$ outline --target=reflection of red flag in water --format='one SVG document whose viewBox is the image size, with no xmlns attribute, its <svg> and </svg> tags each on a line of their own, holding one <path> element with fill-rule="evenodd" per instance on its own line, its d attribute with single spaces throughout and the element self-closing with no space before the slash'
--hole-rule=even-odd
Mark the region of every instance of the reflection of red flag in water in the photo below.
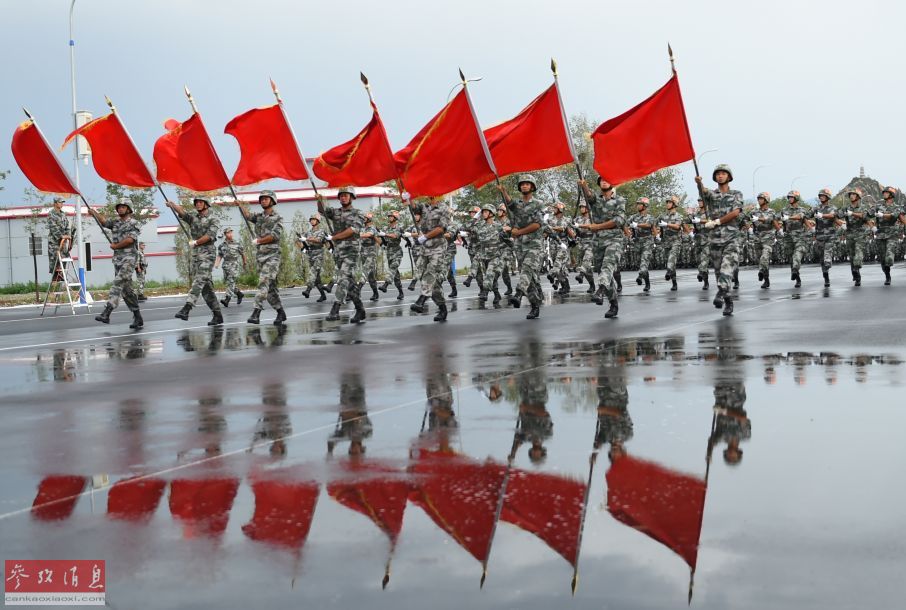
<svg viewBox="0 0 906 610">
<path fill-rule="evenodd" d="M 537 536 L 572 565 L 576 563 L 584 497 L 586 487 L 585 483 L 560 476 L 514 470 L 510 476 L 501 515 L 501 519 Z"/>
<path fill-rule="evenodd" d="M 313 171 L 317 177 L 323 180 L 331 187 L 348 185 L 359 186 L 370 186 L 382 183 L 397 177 L 397 170 L 386 132 L 377 108 L 372 102 L 372 119 L 353 139 L 327 150 L 314 160 Z"/>
<path fill-rule="evenodd" d="M 377 525 L 389 538 L 392 544 L 397 541 L 402 527 L 404 512 L 411 485 L 407 480 L 401 478 L 398 471 L 374 463 L 358 464 L 348 461 L 350 474 L 346 480 L 332 482 L 327 487 L 328 494 L 339 503 L 348 508 L 364 515 Z"/>
<path fill-rule="evenodd" d="M 506 467 L 490 461 L 482 462 L 454 454 L 428 451 L 421 451 L 415 463 L 410 467 L 410 471 L 417 476 L 409 499 L 424 510 L 433 521 L 450 535 L 478 561 L 486 561 L 495 524 L 495 516 Z"/>
<path fill-rule="evenodd" d="M 279 104 L 268 107 L 252 109 L 234 118 L 226 125 L 224 132 L 237 138 L 241 152 L 240 161 L 232 179 L 232 184 L 245 186 L 272 178 L 280 178 L 288 180 L 305 180 L 309 178 L 305 163 L 300 154 L 295 138 Z"/>
<path fill-rule="evenodd" d="M 221 535 L 227 527 L 230 512 L 239 484 L 239 478 L 224 479 L 185 479 L 172 481 L 170 488 L 169 507 L 172 515 L 184 523 L 184 534 L 186 538 L 191 538 L 198 534 L 213 537 Z"/>
<path fill-rule="evenodd" d="M 89 122 L 70 133 L 62 144 L 64 148 L 72 139 L 80 135 L 86 139 L 91 147 L 91 159 L 94 167 L 99 176 L 110 182 L 135 188 L 156 186 L 154 180 L 148 169 L 117 115 L 111 113 Z"/>
<path fill-rule="evenodd" d="M 45 521 L 62 520 L 70 517 L 87 481 L 87 477 L 67 475 L 52 475 L 44 478 L 39 485 L 38 491 L 33 503 L 32 514 L 34 518 Z"/>
<path fill-rule="evenodd" d="M 304 544 L 310 530 L 319 494 L 319 485 L 312 481 L 294 482 L 281 479 L 262 479 L 252 482 L 252 489 L 255 496 L 255 509 L 251 520 L 241 528 L 247 537 L 253 540 L 291 549 L 300 549 Z"/>
<path fill-rule="evenodd" d="M 153 152 L 153 157 L 157 167 L 157 179 L 161 182 L 169 183 L 196 191 L 210 191 L 228 186 L 230 182 L 215 150 L 199 114 L 195 113 L 182 124 L 170 118 L 164 125 L 167 132 L 156 141 Z"/>
<path fill-rule="evenodd" d="M 166 480 L 153 478 L 145 478 L 138 480 L 120 480 L 109 489 L 107 511 L 110 518 L 136 521 L 150 518 L 157 508 L 166 486 Z"/>
<path fill-rule="evenodd" d="M 483 130 L 499 176 L 503 176 L 518 172 L 537 170 L 560 166 L 572 162 L 573 158 L 565 128 L 556 85 L 554 84 L 537 97 L 513 119 L 485 130 Z"/>
<path fill-rule="evenodd" d="M 464 88 L 436 115 L 431 119 L 406 147 L 395 154 L 397 169 L 404 186 L 413 197 L 444 195 L 469 184 L 487 182 L 495 178 L 488 162 L 479 133 L 479 128 L 475 123 Z"/>
<path fill-rule="evenodd" d="M 19 125 L 15 131 L 12 140 L 11 149 L 17 164 L 35 188 L 44 192 L 78 195 L 78 190 L 73 184 L 37 127 L 33 120 L 28 120 Z"/>
<path fill-rule="evenodd" d="M 658 464 L 629 456 L 625 456 L 614 461 L 606 475 L 608 490 L 607 509 L 616 519 L 665 545 L 683 558 L 693 571 L 696 565 L 706 491 L 706 482 L 702 479 L 670 470 Z"/>
<path fill-rule="evenodd" d="M 666 84 L 647 99 L 621 115 L 605 122 L 592 134 L 595 156 L 593 166 L 611 184 L 619 184 L 645 176 L 660 169 L 694 159 L 694 153 L 677 76 L 675 74 Z"/>
</svg>

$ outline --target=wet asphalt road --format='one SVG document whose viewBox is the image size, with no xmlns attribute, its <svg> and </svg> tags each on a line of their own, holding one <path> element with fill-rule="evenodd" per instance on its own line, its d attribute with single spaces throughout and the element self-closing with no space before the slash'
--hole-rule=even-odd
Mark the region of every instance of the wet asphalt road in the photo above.
<svg viewBox="0 0 906 610">
<path fill-rule="evenodd" d="M 251 302 L 225 310 L 226 325 L 209 329 L 203 305 L 186 323 L 172 318 L 183 299 L 151 299 L 144 306 L 145 329 L 133 333 L 123 306 L 105 327 L 88 315 L 39 318 L 30 308 L 0 311 L 0 481 L 0 555 L 6 559 L 106 559 L 109 604 L 118 608 L 373 607 L 667 608 L 691 605 L 701 608 L 897 608 L 902 602 L 905 554 L 902 475 L 906 454 L 902 441 L 906 274 L 899 264 L 888 288 L 877 265 L 863 269 L 863 286 L 854 288 L 844 267 L 832 270 L 833 287 L 825 291 L 817 268 L 805 269 L 803 287 L 795 290 L 781 269 L 774 270 L 771 291 L 760 290 L 753 270 L 744 270 L 734 317 L 723 318 L 689 272 L 680 272 L 680 292 L 670 293 L 660 276 L 647 296 L 627 277 L 619 319 L 608 321 L 578 285 L 570 298 L 550 297 L 538 321 L 524 321 L 526 308 L 479 309 L 475 289 L 462 289 L 446 324 L 408 312 L 413 293 L 400 306 L 389 291 L 360 326 L 322 322 L 329 307 L 303 298 L 297 288 L 283 293 L 289 326 L 278 332 L 267 309 L 260 329 L 245 323 Z"/>
</svg>

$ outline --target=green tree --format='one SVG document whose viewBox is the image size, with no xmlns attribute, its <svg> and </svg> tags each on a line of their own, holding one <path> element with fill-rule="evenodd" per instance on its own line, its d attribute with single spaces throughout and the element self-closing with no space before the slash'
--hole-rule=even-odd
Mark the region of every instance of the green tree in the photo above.
<svg viewBox="0 0 906 610">
<path fill-rule="evenodd" d="M 116 204 L 125 197 L 130 201 L 133 212 L 133 217 L 142 228 L 148 221 L 157 216 L 159 212 L 154 202 L 154 195 L 155 189 L 150 188 L 138 189 L 131 189 L 118 184 L 107 182 L 105 189 L 105 207 L 99 212 L 108 218 L 116 214 L 115 209 Z"/>
</svg>

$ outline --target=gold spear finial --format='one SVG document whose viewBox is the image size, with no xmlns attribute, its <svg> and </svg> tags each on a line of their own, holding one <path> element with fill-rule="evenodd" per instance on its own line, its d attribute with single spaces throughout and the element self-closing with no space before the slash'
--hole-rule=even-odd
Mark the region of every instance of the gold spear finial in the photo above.
<svg viewBox="0 0 906 610">
<path fill-rule="evenodd" d="M 282 104 L 282 100 L 277 86 L 275 82 L 272 78 L 269 78 L 270 84 L 273 92 L 278 103 Z"/>
<path fill-rule="evenodd" d="M 555 78 L 558 76 L 557 68 L 557 64 L 554 58 L 551 58 L 551 70 Z"/>
</svg>

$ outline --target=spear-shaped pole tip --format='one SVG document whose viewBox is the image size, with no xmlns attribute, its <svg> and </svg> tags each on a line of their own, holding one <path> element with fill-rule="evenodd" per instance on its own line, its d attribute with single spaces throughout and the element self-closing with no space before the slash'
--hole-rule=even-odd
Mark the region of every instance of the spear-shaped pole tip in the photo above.
<svg viewBox="0 0 906 610">
<path fill-rule="evenodd" d="M 269 81 L 273 92 L 277 93 L 278 91 L 277 85 L 273 79 L 269 77 Z"/>
<path fill-rule="evenodd" d="M 22 107 L 23 111 L 25 114 L 29 119 L 33 119 L 32 115 L 31 114 L 27 109 L 28 108 Z"/>
<path fill-rule="evenodd" d="M 483 586 L 485 582 L 487 575 L 487 570 L 486 566 L 484 567 L 483 568 L 482 575 L 480 581 L 480 589 L 483 589 Z"/>
<path fill-rule="evenodd" d="M 369 82 L 367 77 L 365 76 L 363 72 L 360 72 L 360 79 L 363 84 L 366 88 L 369 86 Z"/>
<path fill-rule="evenodd" d="M 551 58 L 551 70 L 555 77 L 557 76 L 557 64 L 554 58 Z"/>
<path fill-rule="evenodd" d="M 191 99 L 192 95 L 187 85 L 184 85 L 184 91 L 187 97 Z"/>
<path fill-rule="evenodd" d="M 577 588 L 578 582 L 578 570 L 576 570 L 572 578 L 571 585 L 571 590 L 572 596 L 575 596 Z"/>
<path fill-rule="evenodd" d="M 459 68 L 459 75 L 461 80 L 464 86 L 466 83 L 466 79 L 463 72 L 461 68 Z"/>
<path fill-rule="evenodd" d="M 109 96 L 105 95 L 104 97 L 106 102 L 108 106 L 109 107 L 110 107 L 112 111 L 114 108 L 113 104 Z"/>
<path fill-rule="evenodd" d="M 390 580 L 390 576 L 389 571 L 387 574 L 386 572 L 382 580 L 382 590 L 386 590 Z"/>
</svg>

